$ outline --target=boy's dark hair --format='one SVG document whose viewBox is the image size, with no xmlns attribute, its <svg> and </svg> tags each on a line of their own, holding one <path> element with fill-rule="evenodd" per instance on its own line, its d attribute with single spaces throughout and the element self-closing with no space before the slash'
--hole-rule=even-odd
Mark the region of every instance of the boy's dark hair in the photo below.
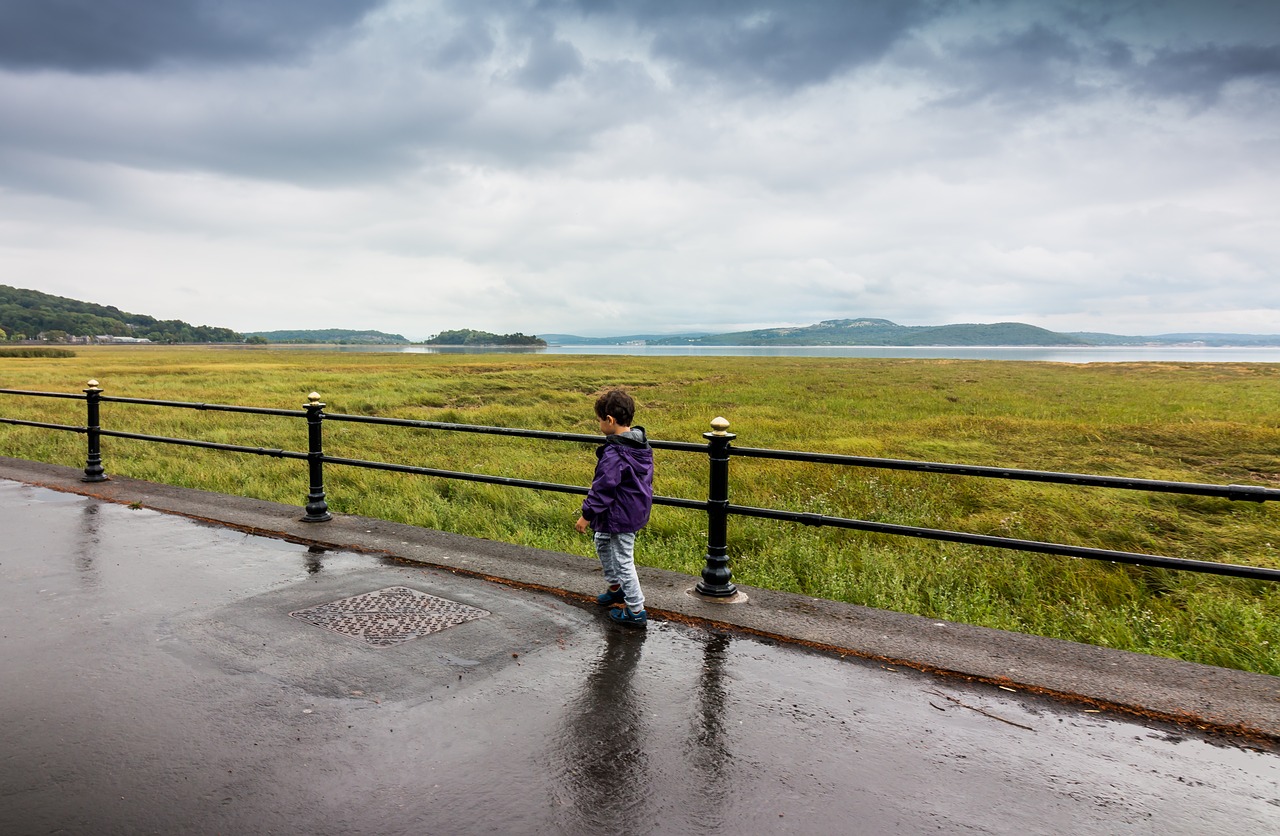
<svg viewBox="0 0 1280 836">
<path fill-rule="evenodd" d="M 631 422 L 634 417 L 636 406 L 633 398 L 623 390 L 612 389 L 599 396 L 595 403 L 595 412 L 599 420 L 603 420 L 611 415 L 620 426 L 630 426 Z"/>
</svg>

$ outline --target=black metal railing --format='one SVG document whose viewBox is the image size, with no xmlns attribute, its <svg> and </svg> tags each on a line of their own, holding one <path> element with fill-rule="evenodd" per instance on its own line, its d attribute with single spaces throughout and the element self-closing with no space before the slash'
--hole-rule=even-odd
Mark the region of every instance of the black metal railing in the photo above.
<svg viewBox="0 0 1280 836">
<path fill-rule="evenodd" d="M 323 522 L 331 519 L 324 486 L 324 464 L 329 464 L 477 482 L 524 489 L 586 495 L 588 487 L 325 455 L 323 451 L 323 426 L 326 421 L 581 443 L 598 444 L 601 437 L 592 435 L 323 412 L 325 405 L 314 391 L 301 410 L 291 410 L 106 396 L 92 379 L 82 394 L 0 389 L 0 394 L 85 400 L 87 406 L 85 427 L 0 417 L 0 423 L 86 434 L 87 456 L 83 480 L 96 483 L 107 479 L 101 452 L 101 438 L 110 437 L 307 461 L 309 484 L 303 522 Z M 1212 497 L 1236 501 L 1264 502 L 1280 500 L 1280 490 L 1250 485 L 1219 485 L 828 454 L 732 446 L 736 435 L 728 431 L 729 422 L 717 416 L 701 443 L 650 440 L 653 448 L 708 456 L 708 495 L 706 501 L 655 495 L 654 504 L 705 512 L 708 518 L 706 553 L 697 592 L 710 598 L 731 599 L 737 595 L 729 565 L 727 527 L 728 516 L 740 516 L 1028 552 L 1090 559 L 1259 580 L 1280 581 L 1280 570 L 995 536 L 732 504 L 729 499 L 729 464 L 732 456 L 846 467 L 870 468 Z M 307 452 L 247 446 L 105 429 L 101 426 L 101 406 L 104 402 L 184 409 L 302 418 L 307 424 Z"/>
</svg>

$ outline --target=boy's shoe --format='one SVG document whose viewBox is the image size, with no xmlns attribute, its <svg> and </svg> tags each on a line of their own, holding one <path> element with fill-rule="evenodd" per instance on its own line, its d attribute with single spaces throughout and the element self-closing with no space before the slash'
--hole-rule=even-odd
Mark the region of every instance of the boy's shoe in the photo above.
<svg viewBox="0 0 1280 836">
<path fill-rule="evenodd" d="M 620 587 L 618 590 L 608 590 L 597 597 L 596 601 L 598 605 L 607 607 L 617 604 L 624 603 L 624 594 Z"/>
<path fill-rule="evenodd" d="M 622 608 L 610 610 L 608 614 L 610 619 L 617 623 L 634 627 L 645 628 L 648 618 L 645 609 L 635 613 L 628 608 L 622 606 Z"/>
</svg>

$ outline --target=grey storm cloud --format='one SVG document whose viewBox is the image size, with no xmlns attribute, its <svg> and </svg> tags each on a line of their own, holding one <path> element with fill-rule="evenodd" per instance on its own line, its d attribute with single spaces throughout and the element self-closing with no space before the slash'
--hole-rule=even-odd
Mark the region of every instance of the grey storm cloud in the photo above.
<svg viewBox="0 0 1280 836">
<path fill-rule="evenodd" d="M 532 37 L 530 73 L 516 80 L 534 87 L 548 84 L 580 71 L 579 58 L 566 40 L 548 37 L 557 27 L 568 22 L 581 22 L 619 32 L 635 33 L 647 41 L 649 57 L 668 63 L 676 75 L 691 85 L 710 80 L 723 85 L 751 87 L 760 84 L 785 92 L 827 81 L 841 73 L 879 59 L 915 25 L 940 13 L 951 4 L 945 0 L 801 0 L 781 4 L 772 0 L 703 0 L 693 3 L 676 0 L 497 0 L 485 3 L 454 2 L 449 5 L 454 14 L 469 21 L 500 21 L 507 32 Z M 475 42 L 470 39 L 460 42 L 459 47 Z"/>
<path fill-rule="evenodd" d="M 683 6 L 683 13 L 658 16 L 649 22 L 655 32 L 653 51 L 657 56 L 673 60 L 692 71 L 709 73 L 723 82 L 741 78 L 765 81 L 786 89 L 822 82 L 844 71 L 879 58 L 925 15 L 926 4 L 909 0 L 872 0 L 860 3 L 837 2 L 799 2 L 790 4 L 721 2 Z M 674 4 L 664 3 L 665 12 Z"/>
<path fill-rule="evenodd" d="M 531 38 L 526 59 L 515 76 L 517 83 L 526 88 L 545 90 L 566 79 L 580 74 L 584 70 L 583 55 L 572 43 L 555 36 L 549 25 Z"/>
<path fill-rule="evenodd" d="M 949 45 L 931 58 L 930 67 L 935 77 L 955 91 L 941 102 L 951 106 L 966 105 L 985 100 L 1005 104 L 1041 106 L 1047 101 L 1074 97 L 1081 92 L 1077 78 L 1081 65 L 1087 61 L 1086 50 L 1065 32 L 1037 23 L 1022 29 L 977 35 L 966 41 Z"/>
<path fill-rule="evenodd" d="M 1238 81 L 1261 80 L 1280 80 L 1280 44 L 1207 45 L 1189 49 L 1162 49 L 1140 69 L 1140 79 L 1147 90 L 1160 94 L 1188 96 L 1209 104 L 1218 99 L 1226 85 Z"/>
<path fill-rule="evenodd" d="M 165 62 L 218 63 L 268 58 L 294 52 L 320 33 L 355 22 L 382 0 L 109 0 L 0 0 L 0 66 L 22 69 L 57 69 L 80 72 L 146 69 Z"/>
<path fill-rule="evenodd" d="M 475 18 L 468 18 L 461 23 L 436 50 L 435 57 L 437 64 L 443 68 L 470 67 L 488 59 L 493 53 L 496 43 L 492 29 L 485 21 Z"/>
</svg>

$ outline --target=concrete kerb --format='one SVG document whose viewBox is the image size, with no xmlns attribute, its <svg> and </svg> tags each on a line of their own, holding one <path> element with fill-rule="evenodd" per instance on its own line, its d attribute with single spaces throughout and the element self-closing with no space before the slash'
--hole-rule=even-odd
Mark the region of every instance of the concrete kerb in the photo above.
<svg viewBox="0 0 1280 836">
<path fill-rule="evenodd" d="M 687 595 L 695 579 L 678 573 L 642 567 L 641 573 L 649 610 L 655 617 L 786 642 L 891 666 L 1033 692 L 1086 706 L 1230 735 L 1269 749 L 1280 748 L 1280 678 L 879 610 L 758 588 L 741 587 L 748 602 L 728 605 Z M 597 562 L 586 557 L 461 536 L 377 519 L 340 515 L 325 523 L 303 523 L 298 507 L 118 477 L 99 483 L 80 482 L 81 470 L 0 456 L 0 478 L 187 517 L 202 522 L 325 549 L 362 552 L 420 563 L 510 586 L 550 593 L 578 601 L 594 600 L 601 583 Z"/>
</svg>

